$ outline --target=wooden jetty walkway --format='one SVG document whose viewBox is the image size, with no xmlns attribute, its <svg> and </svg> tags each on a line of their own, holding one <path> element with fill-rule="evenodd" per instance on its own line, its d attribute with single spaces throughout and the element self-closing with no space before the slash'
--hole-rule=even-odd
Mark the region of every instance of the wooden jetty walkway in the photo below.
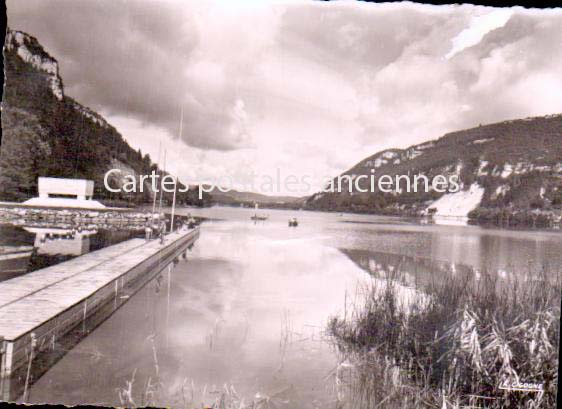
<svg viewBox="0 0 562 409">
<path fill-rule="evenodd" d="M 130 295 L 151 279 L 195 242 L 199 235 L 199 227 L 172 233 L 165 236 L 165 243 L 161 245 L 159 240 L 132 239 L 70 260 L 65 262 L 17 277 L 0 283 L 0 379 L 7 379 L 19 373 L 20 377 L 32 360 L 44 350 L 48 350 L 61 338 L 91 317 L 96 315 L 96 326 L 108 317 L 127 300 Z M 0 400 L 7 395 L 12 396 L 3 387 L 0 391 Z"/>
</svg>

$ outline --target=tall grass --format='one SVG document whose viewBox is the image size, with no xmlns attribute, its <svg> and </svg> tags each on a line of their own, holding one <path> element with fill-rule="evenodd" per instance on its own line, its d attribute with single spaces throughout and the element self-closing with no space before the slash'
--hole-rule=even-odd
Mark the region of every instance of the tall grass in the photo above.
<svg viewBox="0 0 562 409">
<path fill-rule="evenodd" d="M 478 407 L 495 408 L 514 407 L 521 408 L 556 407 L 559 347 L 561 288 L 560 276 L 553 279 L 544 275 L 522 278 L 501 279 L 495 274 L 485 273 L 460 276 L 451 272 L 447 279 L 436 281 L 417 290 L 404 304 L 403 287 L 396 276 L 366 290 L 364 304 L 354 306 L 351 316 L 346 318 L 333 317 L 329 324 L 329 331 L 342 357 L 338 378 L 346 395 L 341 404 L 353 408 L 435 407 L 443 408 Z M 499 388 L 503 381 L 535 382 L 544 384 L 544 392 L 507 391 Z"/>
<path fill-rule="evenodd" d="M 122 408 L 152 407 L 169 407 L 181 409 L 279 409 L 293 406 L 288 396 L 294 395 L 295 391 L 292 385 L 270 393 L 257 392 L 252 396 L 243 396 L 237 392 L 233 383 L 228 382 L 221 385 L 204 383 L 197 385 L 194 379 L 185 378 L 180 382 L 162 376 L 159 361 L 160 352 L 157 347 L 156 334 L 152 334 L 144 340 L 150 343 L 152 354 L 152 364 L 142 377 L 137 375 L 137 368 L 133 369 L 131 376 L 127 379 L 123 379 L 123 385 L 115 389 Z M 282 372 L 290 345 L 296 340 L 292 337 L 299 335 L 292 328 L 290 313 L 287 309 L 283 312 L 279 345 L 280 363 L 273 375 Z M 217 318 L 212 329 L 207 337 L 208 347 L 212 351 L 215 343 L 220 334 L 220 324 L 225 320 Z"/>
</svg>

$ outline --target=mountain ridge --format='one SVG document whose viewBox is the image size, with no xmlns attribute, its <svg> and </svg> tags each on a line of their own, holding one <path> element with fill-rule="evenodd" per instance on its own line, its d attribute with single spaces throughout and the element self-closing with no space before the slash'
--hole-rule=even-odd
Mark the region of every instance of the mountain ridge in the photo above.
<svg viewBox="0 0 562 409">
<path fill-rule="evenodd" d="M 361 175 L 370 175 L 373 168 L 376 175 L 387 174 L 392 176 L 422 174 L 430 178 L 440 174 L 447 176 L 457 175 L 461 182 L 462 190 L 465 194 L 478 186 L 482 189 L 482 196 L 475 207 L 519 210 L 544 209 L 559 210 L 562 202 L 562 114 L 549 115 L 504 121 L 447 133 L 440 137 L 402 149 L 387 149 L 366 157 L 341 174 L 349 176 L 353 180 Z M 373 192 L 316 192 L 306 202 L 305 207 L 312 210 L 356 211 L 362 212 L 419 216 L 425 214 L 430 207 L 448 194 L 431 191 L 419 193 L 382 193 L 377 189 Z M 360 187 L 366 188 L 365 183 L 359 183 Z"/>
</svg>

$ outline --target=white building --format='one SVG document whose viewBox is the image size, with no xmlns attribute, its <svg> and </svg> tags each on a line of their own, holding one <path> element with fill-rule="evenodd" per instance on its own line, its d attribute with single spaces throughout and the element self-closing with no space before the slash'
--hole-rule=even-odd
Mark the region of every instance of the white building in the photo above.
<svg viewBox="0 0 562 409">
<path fill-rule="evenodd" d="M 94 188 L 94 182 L 90 180 L 43 177 L 38 177 L 38 187 L 39 197 L 28 200 L 24 203 L 25 205 L 43 207 L 99 209 L 106 207 L 98 201 L 92 200 Z"/>
</svg>

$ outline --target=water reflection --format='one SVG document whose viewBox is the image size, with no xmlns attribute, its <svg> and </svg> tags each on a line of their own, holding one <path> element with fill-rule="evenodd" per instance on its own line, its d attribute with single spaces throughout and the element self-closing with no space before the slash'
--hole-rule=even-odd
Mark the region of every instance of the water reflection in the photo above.
<svg viewBox="0 0 562 409">
<path fill-rule="evenodd" d="M 9 224 L 0 224 L 0 282 L 5 280 L 62 262 L 134 237 L 144 237 L 143 226 L 137 224 L 121 225 L 115 226 L 90 224 L 84 225 L 77 225 L 62 223 L 13 223 Z"/>
<path fill-rule="evenodd" d="M 319 238 L 305 239 L 293 230 L 292 236 L 286 236 L 286 221 L 282 226 L 255 226 L 249 221 L 242 222 L 203 223 L 200 239 L 186 261 L 181 260 L 172 272 L 151 283 L 67 355 L 33 386 L 30 396 L 32 402 L 62 402 L 66 404 L 94 402 L 113 406 L 123 404 L 115 388 L 125 388 L 135 373 L 133 399 L 137 402 L 143 401 L 142 391 L 149 379 L 158 384 L 150 404 L 157 406 L 186 407 L 183 401 L 191 402 L 189 408 L 201 407 L 202 401 L 209 405 L 228 391 L 232 399 L 233 390 L 246 403 L 265 401 L 275 408 L 302 408 L 333 407 L 336 398 L 331 374 L 337 363 L 335 355 L 323 335 L 329 316 L 341 313 L 346 296 L 353 294 L 359 283 L 370 281 L 369 277 L 336 249 L 324 245 Z M 83 365 L 83 361 L 92 351 L 99 351 L 102 356 L 94 365 Z"/>
<path fill-rule="evenodd" d="M 357 266 L 366 271 L 375 278 L 384 279 L 398 279 L 402 283 L 410 287 L 416 288 L 425 286 L 450 274 L 455 274 L 472 275 L 475 270 L 467 265 L 436 261 L 430 258 L 414 257 L 366 250 L 350 249 L 340 249 L 341 252 L 352 260 Z"/>
<path fill-rule="evenodd" d="M 562 255 L 560 251 L 562 244 L 562 234 L 543 231 L 514 231 L 482 228 L 473 226 L 464 227 L 440 226 L 392 225 L 388 224 L 372 225 L 357 224 L 352 227 L 347 228 L 343 233 L 341 227 L 330 227 L 329 231 L 332 236 L 331 244 L 341 249 L 356 250 L 365 250 L 392 255 L 405 256 L 413 259 L 415 263 L 425 263 L 429 260 L 433 263 L 445 263 L 466 266 L 479 271 L 497 272 L 502 271 L 508 274 L 525 274 L 543 272 L 550 274 L 559 274 L 562 266 Z"/>
<path fill-rule="evenodd" d="M 422 225 L 419 220 L 369 215 L 325 213 L 304 211 L 285 211 L 268 209 L 269 219 L 255 227 L 267 230 L 282 229 L 288 237 L 301 237 L 305 239 L 320 237 L 326 245 L 341 249 L 360 249 L 398 255 L 468 266 L 481 271 L 503 271 L 509 274 L 523 274 L 541 271 L 556 274 L 562 270 L 562 234 L 558 231 L 535 229 L 524 230 L 516 229 L 502 229 L 491 227 L 442 225 L 438 224 Z M 192 214 L 218 220 L 248 221 L 254 210 L 247 209 L 215 207 L 206 209 L 189 209 Z M 299 217 L 299 227 L 292 232 L 287 231 L 286 221 L 293 217 Z"/>
<path fill-rule="evenodd" d="M 289 228 L 286 221 L 297 213 L 271 210 L 268 221 L 254 225 L 250 218 L 252 209 L 188 209 L 193 214 L 213 219 L 202 225 L 201 237 L 187 258 L 149 284 L 70 352 L 33 385 L 29 401 L 74 404 L 97 403 L 111 406 L 122 405 L 129 384 L 136 404 L 189 408 L 212 404 L 217 399 L 239 396 L 247 405 L 264 400 L 279 408 L 300 408 L 335 407 L 336 395 L 333 373 L 338 360 L 323 336 L 329 316 L 346 314 L 346 303 L 357 303 L 361 287 L 399 270 L 405 271 L 408 285 L 422 284 L 446 274 L 460 274 L 477 269 L 490 268 L 520 274 L 533 269 L 547 268 L 553 272 L 560 272 L 562 235 L 538 231 L 523 232 L 473 227 L 421 225 L 409 221 L 358 215 L 344 215 L 298 212 L 299 228 Z"/>
<path fill-rule="evenodd" d="M 26 273 L 28 269 L 29 260 L 33 251 L 33 246 L 24 245 L 20 246 L 14 245 L 4 245 L 0 247 L 0 281 L 1 281 Z"/>
<path fill-rule="evenodd" d="M 66 255 L 77 256 L 85 254 L 90 251 L 90 236 L 97 234 L 98 231 L 94 229 L 90 230 L 74 229 L 50 228 L 24 227 L 26 231 L 35 234 L 34 246 L 37 250 L 37 254 L 42 255 Z"/>
</svg>

